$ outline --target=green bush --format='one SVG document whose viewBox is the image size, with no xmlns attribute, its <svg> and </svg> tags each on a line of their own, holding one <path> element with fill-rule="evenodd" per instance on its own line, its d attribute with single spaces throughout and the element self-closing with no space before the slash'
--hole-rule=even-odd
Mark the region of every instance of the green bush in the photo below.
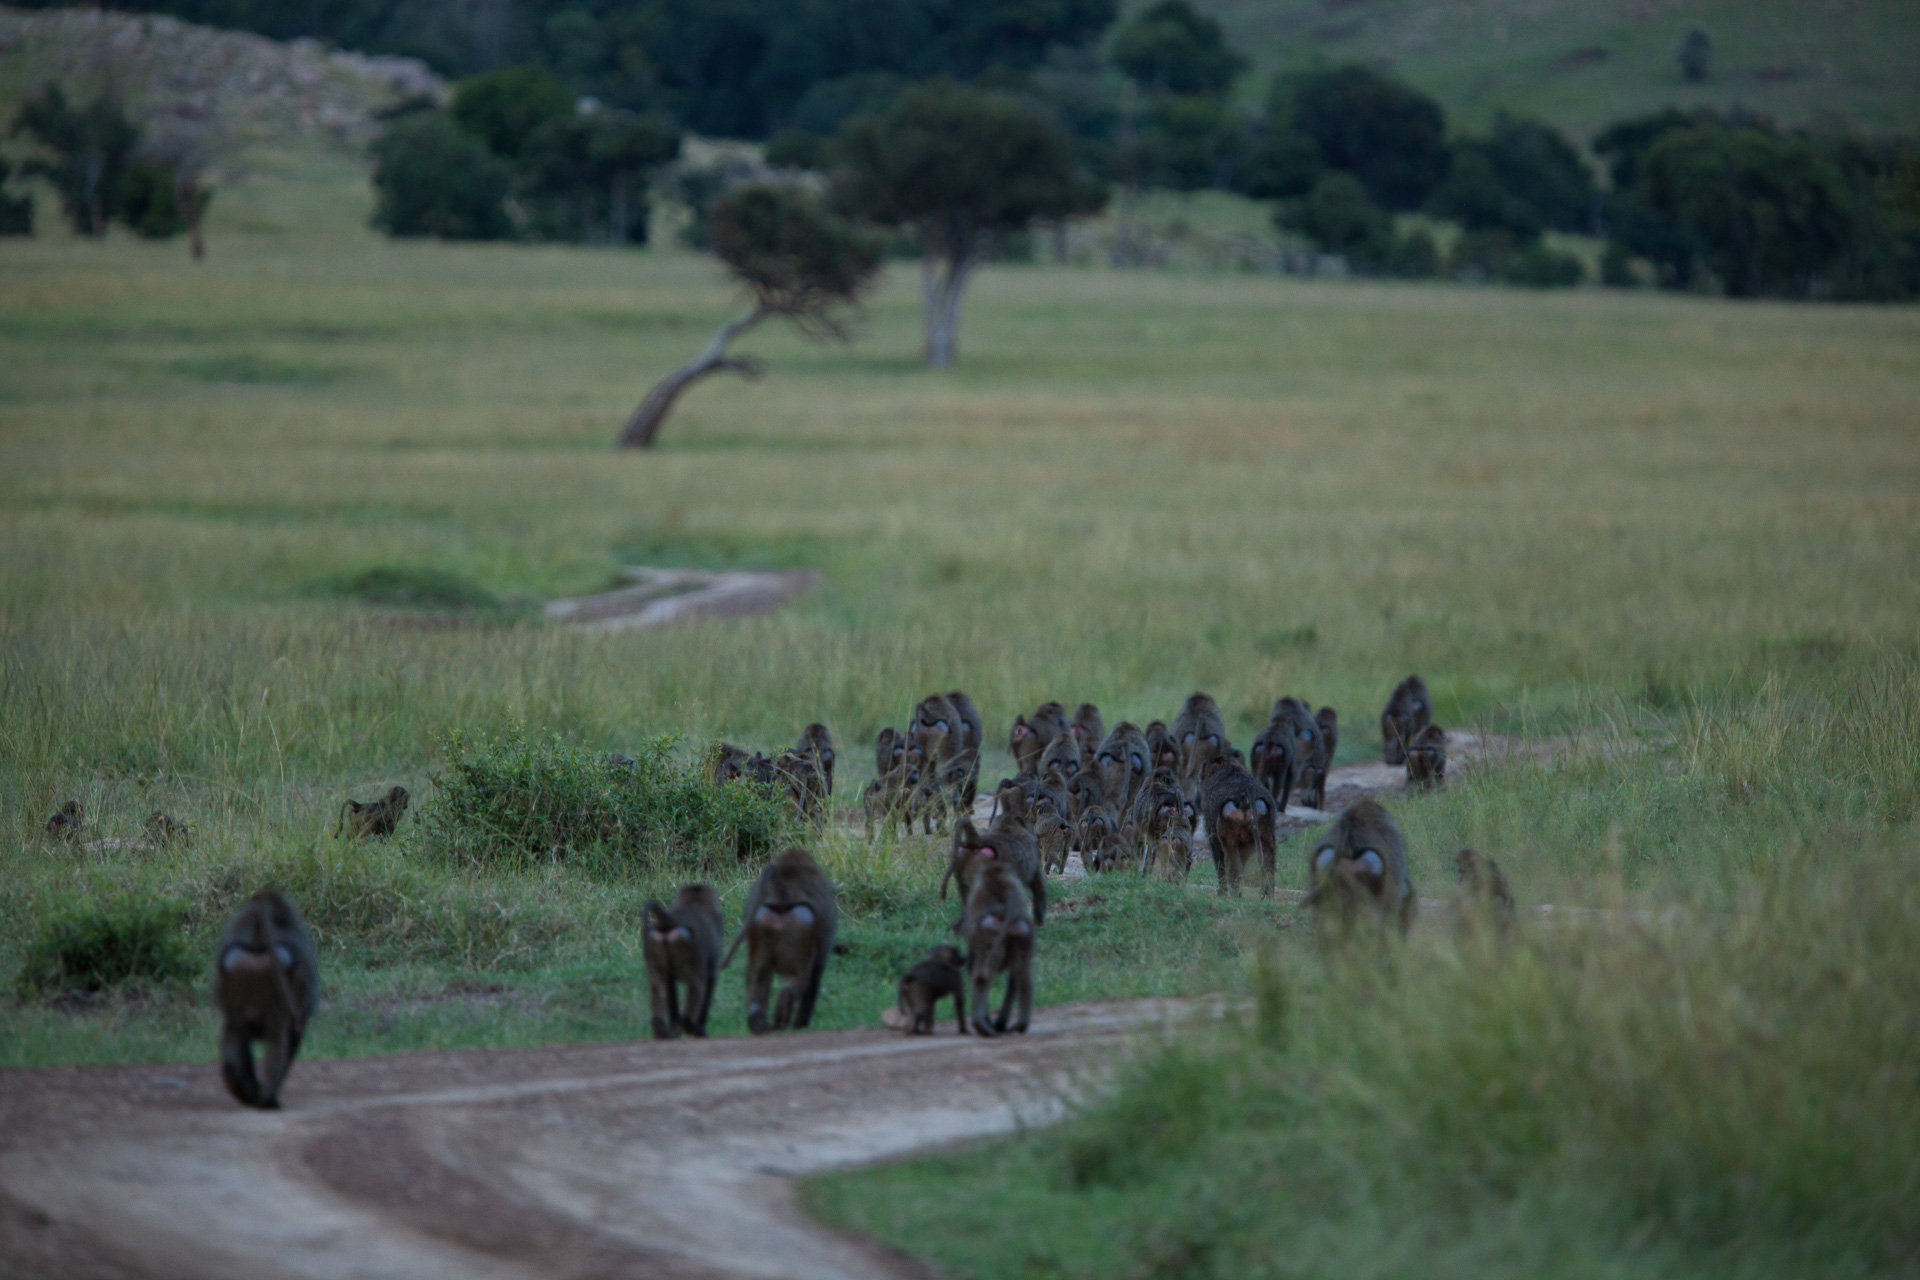
<svg viewBox="0 0 1920 1280">
<path fill-rule="evenodd" d="M 485 144 L 456 125 L 444 111 L 413 112 L 393 122 L 373 147 L 375 162 L 373 181 L 378 198 L 371 224 L 395 237 L 430 236 L 459 240 L 505 239 L 512 230 L 505 206 L 511 175 L 507 163 L 490 152 Z"/>
<path fill-rule="evenodd" d="M 447 858 L 471 865 L 502 862 L 528 864 L 566 859 L 615 868 L 712 867 L 736 857 L 761 857 L 798 833 L 784 799 L 746 781 L 716 788 L 707 781 L 699 764 L 677 755 L 678 737 L 658 736 L 637 747 L 630 764 L 553 737 L 530 742 L 516 725 L 503 737 L 470 743 L 457 733 L 447 743 L 448 764 L 422 814 L 421 828 L 430 847 Z"/>
<path fill-rule="evenodd" d="M 102 901 L 77 904 L 47 915 L 26 951 L 17 986 L 23 998 L 73 991 L 97 992 L 139 980 L 161 983 L 189 978 L 196 968 L 181 931 L 184 910 L 174 902 L 125 894 Z"/>
<path fill-rule="evenodd" d="M 172 166 L 156 159 L 138 158 L 130 164 L 121 183 L 121 218 L 130 229 L 147 239 L 167 239 L 187 231 L 187 222 L 176 195 L 176 175 Z"/>
</svg>

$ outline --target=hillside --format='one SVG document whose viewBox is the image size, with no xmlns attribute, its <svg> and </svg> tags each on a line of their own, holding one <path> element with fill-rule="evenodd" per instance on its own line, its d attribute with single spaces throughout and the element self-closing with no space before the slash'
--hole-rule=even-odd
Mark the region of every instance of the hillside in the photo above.
<svg viewBox="0 0 1920 1280">
<path fill-rule="evenodd" d="M 1614 119 L 1670 104 L 1745 105 L 1797 124 L 1836 114 L 1872 131 L 1920 129 L 1920 8 L 1904 0 L 1539 0 L 1196 0 L 1221 20 L 1233 42 L 1254 60 L 1257 75 L 1247 77 L 1242 91 L 1257 99 L 1272 72 L 1324 62 L 1362 61 L 1384 66 L 1439 98 L 1460 126 L 1478 127 L 1500 107 L 1543 117 L 1584 139 Z M 1695 25 L 1707 31 L 1714 42 L 1713 75 L 1702 85 L 1684 83 L 1674 53 L 1687 30 Z"/>
</svg>

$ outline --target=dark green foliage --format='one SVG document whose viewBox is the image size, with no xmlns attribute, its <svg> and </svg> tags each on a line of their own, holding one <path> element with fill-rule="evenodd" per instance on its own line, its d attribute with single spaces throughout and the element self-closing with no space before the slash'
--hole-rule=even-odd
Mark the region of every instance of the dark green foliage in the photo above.
<svg viewBox="0 0 1920 1280">
<path fill-rule="evenodd" d="M 378 605 L 432 609 L 496 609 L 503 603 L 491 592 L 470 578 L 447 570 L 390 565 L 375 567 L 337 580 L 331 585 L 339 592 Z"/>
<path fill-rule="evenodd" d="M 1537 288 L 1568 287 L 1580 284 L 1585 278 L 1585 269 L 1577 257 L 1550 247 L 1537 236 L 1522 238 L 1498 229 L 1467 232 L 1455 243 L 1449 266 L 1455 274 L 1487 281 Z"/>
<path fill-rule="evenodd" d="M 56 189 L 65 218 L 77 235 L 104 236 L 109 222 L 120 213 L 124 175 L 141 135 L 114 96 L 103 94 L 78 111 L 72 107 L 58 83 L 51 83 L 19 105 L 9 135 L 28 137 L 40 149 L 20 166 L 22 176 L 44 178 Z"/>
<path fill-rule="evenodd" d="M 1104 1186 L 1122 1186 L 1152 1177 L 1169 1159 L 1183 1157 L 1211 1135 L 1213 1113 L 1220 1100 L 1216 1064 L 1205 1054 L 1175 1046 L 1161 1052 L 1128 1073 L 1129 1078 L 1120 1090 L 1085 1109 L 1072 1125 L 1060 1152 L 1067 1184 L 1076 1189 Z"/>
<path fill-rule="evenodd" d="M 743 779 L 723 787 L 712 787 L 699 764 L 676 755 L 676 737 L 653 737 L 630 750 L 635 763 L 615 766 L 605 753 L 571 745 L 556 737 L 530 742 L 516 725 L 500 739 L 451 737 L 446 744 L 447 764 L 421 814 L 422 839 L 441 857 L 468 865 L 502 863 L 528 865 L 566 859 L 609 871 L 716 868 L 740 857 L 761 858 L 797 835 L 786 799 Z"/>
<path fill-rule="evenodd" d="M 9 196 L 5 190 L 5 184 L 11 172 L 11 166 L 4 157 L 0 157 L 0 237 L 21 236 L 32 236 L 34 205 L 30 196 Z"/>
<path fill-rule="evenodd" d="M 762 183 L 740 187 L 715 201 L 708 211 L 715 253 L 753 294 L 759 306 L 807 326 L 837 327 L 831 316 L 835 307 L 854 304 L 876 275 L 882 262 L 879 242 L 828 211 L 817 199 L 800 188 Z"/>
<path fill-rule="evenodd" d="M 1544 226 L 1539 214 L 1531 204 L 1508 189 L 1486 152 L 1469 142 L 1457 149 L 1447 178 L 1429 203 L 1434 213 L 1457 221 L 1469 231 L 1499 230 L 1520 239 L 1537 238 Z"/>
<path fill-rule="evenodd" d="M 910 81 L 893 71 L 875 69 L 813 83 L 794 105 L 788 117 L 789 127 L 824 139 L 832 137 L 846 120 L 857 115 L 877 115 L 889 110 Z"/>
<path fill-rule="evenodd" d="M 1368 68 L 1355 65 L 1310 75 L 1276 88 L 1281 110 L 1274 113 L 1283 123 L 1314 143 L 1325 165 L 1355 174 L 1375 202 L 1392 211 L 1418 208 L 1446 174 L 1449 160 L 1443 110 L 1435 100 Z"/>
<path fill-rule="evenodd" d="M 1115 65 L 1144 90 L 1164 94 L 1217 96 L 1225 93 L 1236 76 L 1248 66 L 1245 57 L 1227 47 L 1220 22 L 1195 10 L 1188 0 L 1158 0 L 1134 16 L 1117 34 L 1110 52 Z"/>
<path fill-rule="evenodd" d="M 1596 192 L 1592 175 L 1571 142 L 1549 124 L 1499 112 L 1486 137 L 1465 139 L 1455 147 L 1449 175 L 1433 197 L 1436 210 L 1472 229 L 1504 229 L 1522 237 L 1544 229 L 1578 232 L 1589 228 Z"/>
<path fill-rule="evenodd" d="M 1408 279 L 1429 279 L 1439 274 L 1441 261 L 1437 243 L 1431 232 L 1422 227 L 1418 227 L 1396 241 L 1385 265 L 1388 274 Z"/>
<path fill-rule="evenodd" d="M 1677 60 L 1684 79 L 1692 84 L 1702 82 L 1709 78 L 1712 56 L 1712 40 L 1702 28 L 1694 27 L 1687 32 L 1677 52 Z"/>
<path fill-rule="evenodd" d="M 1323 172 L 1325 165 L 1314 142 L 1288 127 L 1276 127 L 1271 124 L 1250 147 L 1247 162 L 1241 172 L 1238 190 L 1254 199 L 1291 199 L 1305 196 Z"/>
<path fill-rule="evenodd" d="M 1286 224 L 1306 235 L 1322 251 L 1344 255 L 1353 264 L 1378 260 L 1390 250 L 1393 230 L 1390 217 L 1370 199 L 1362 183 L 1349 172 L 1333 172 L 1321 176 L 1303 201 L 1282 211 Z"/>
<path fill-rule="evenodd" d="M 1638 287 L 1639 280 L 1632 267 L 1632 255 L 1619 241 L 1610 241 L 1603 253 L 1600 272 L 1601 282 L 1608 287 L 1621 288 Z"/>
<path fill-rule="evenodd" d="M 553 73 L 538 67 L 517 66 L 504 68 L 469 78 L 458 85 L 450 108 L 454 121 L 485 144 L 493 154 L 510 160 L 518 158 L 530 138 L 545 125 L 575 115 L 575 96 Z"/>
<path fill-rule="evenodd" d="M 378 197 L 372 225 L 396 237 L 433 236 L 445 239 L 478 240 L 506 238 L 512 229 L 504 206 L 510 183 L 510 169 L 477 138 L 458 127 L 446 112 L 415 112 L 393 122 L 374 145 L 373 183 Z"/>
<path fill-rule="evenodd" d="M 187 221 L 177 199 L 176 176 L 173 167 L 157 159 L 137 158 L 128 167 L 122 180 L 120 218 L 131 229 L 149 240 L 170 238 L 187 230 Z"/>
<path fill-rule="evenodd" d="M 1237 113 L 1223 103 L 1205 97 L 1168 95 L 1157 98 L 1149 107 L 1137 166 L 1142 184 L 1180 191 L 1235 187 L 1237 176 L 1246 163 L 1247 143 L 1245 129 Z"/>
<path fill-rule="evenodd" d="M 641 244 L 648 240 L 648 179 L 659 166 L 678 155 L 682 139 L 669 120 L 655 116 L 636 116 L 604 110 L 588 115 L 570 113 L 540 125 L 525 140 L 517 157 L 516 180 L 529 231 L 546 239 Z"/>
<path fill-rule="evenodd" d="M 828 139 L 797 129 L 785 129 L 775 134 L 764 147 L 763 156 L 768 165 L 778 168 L 813 170 L 823 168 L 830 152 Z"/>
<path fill-rule="evenodd" d="M 125 894 L 99 901 L 78 903 L 47 913 L 25 954 L 17 985 L 23 999 L 72 991 L 98 992 L 133 982 L 171 982 L 191 977 L 196 966 L 181 931 L 185 911 L 177 903 Z"/>
</svg>

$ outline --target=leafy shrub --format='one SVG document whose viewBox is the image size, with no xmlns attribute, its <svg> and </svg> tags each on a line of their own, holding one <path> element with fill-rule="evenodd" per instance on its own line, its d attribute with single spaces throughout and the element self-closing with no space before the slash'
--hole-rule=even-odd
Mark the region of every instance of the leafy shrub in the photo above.
<svg viewBox="0 0 1920 1280">
<path fill-rule="evenodd" d="M 667 734 L 642 743 L 629 764 L 553 737 L 530 742 L 516 725 L 502 738 L 469 743 L 457 733 L 447 742 L 448 765 L 422 815 L 421 828 L 430 846 L 453 860 L 473 865 L 502 862 L 526 864 L 590 855 L 587 861 L 701 867 L 737 856 L 761 856 L 797 833 L 784 799 L 748 782 L 712 787 L 698 764 L 675 755 L 679 739 Z"/>
<path fill-rule="evenodd" d="M 184 910 L 172 901 L 125 895 L 103 901 L 78 904 L 47 916 L 26 951 L 17 986 L 25 998 L 68 991 L 96 992 L 136 981 L 167 982 L 190 977 L 196 967 L 180 930 Z"/>
<path fill-rule="evenodd" d="M 146 239 L 167 239 L 187 231 L 187 221 L 176 196 L 177 186 L 174 167 L 159 160 L 141 157 L 134 160 L 128 167 L 121 184 L 121 217 L 128 227 Z"/>
<path fill-rule="evenodd" d="M 460 240 L 501 239 L 512 231 L 505 207 L 510 181 L 510 168 L 479 139 L 459 128 L 444 111 L 428 111 L 410 114 L 393 122 L 374 146 L 377 206 L 371 224 L 395 237 L 428 236 Z"/>
<path fill-rule="evenodd" d="M 1456 274 L 1470 278 L 1531 287 L 1568 287 L 1580 284 L 1585 278 L 1585 268 L 1577 257 L 1550 247 L 1538 238 L 1518 239 L 1503 230 L 1469 231 L 1456 242 L 1450 264 Z"/>
</svg>

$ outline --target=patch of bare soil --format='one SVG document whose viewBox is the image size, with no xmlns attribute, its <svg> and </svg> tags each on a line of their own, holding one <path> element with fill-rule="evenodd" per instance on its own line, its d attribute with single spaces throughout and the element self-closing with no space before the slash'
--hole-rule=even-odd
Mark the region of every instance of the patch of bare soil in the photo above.
<svg viewBox="0 0 1920 1280">
<path fill-rule="evenodd" d="M 545 607 L 546 618 L 597 631 L 636 629 L 689 620 L 744 617 L 771 613 L 815 587 L 821 575 L 815 570 L 778 571 L 762 570 L 705 571 L 664 569 L 636 566 L 622 570 L 630 585 L 592 595 L 551 601 Z"/>
</svg>

